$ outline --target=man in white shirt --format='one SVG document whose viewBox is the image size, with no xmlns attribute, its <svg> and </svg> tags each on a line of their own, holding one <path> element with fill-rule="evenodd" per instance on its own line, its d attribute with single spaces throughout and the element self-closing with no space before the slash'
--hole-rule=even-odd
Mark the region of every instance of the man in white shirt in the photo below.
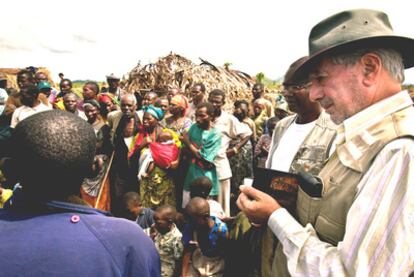
<svg viewBox="0 0 414 277">
<path fill-rule="evenodd" d="M 282 93 L 288 104 L 289 110 L 296 114 L 286 117 L 277 123 L 273 132 L 272 141 L 265 167 L 275 170 L 292 173 L 305 172 L 314 175 L 318 174 L 329 155 L 330 149 L 336 134 L 336 126 L 323 111 L 318 102 L 312 102 L 309 98 L 309 94 L 310 82 L 294 80 L 292 77 L 297 68 L 307 60 L 307 56 L 294 61 L 285 74 L 283 83 L 284 87 Z M 273 259 L 276 243 L 274 240 L 272 232 L 269 228 L 265 233 L 262 241 L 261 260 L 261 270 L 262 276 L 270 276 Z"/>
<path fill-rule="evenodd" d="M 222 90 L 216 89 L 210 92 L 208 100 L 213 106 L 215 111 L 213 122 L 214 127 L 221 131 L 222 135 L 222 140 L 221 148 L 214 162 L 217 171 L 217 175 L 220 182 L 220 187 L 218 201 L 222 206 L 225 212 L 226 216 L 230 216 L 230 178 L 233 177 L 228 158 L 239 152 L 239 151 L 247 142 L 252 134 L 250 128 L 243 124 L 234 116 L 222 110 L 222 108 L 225 103 L 225 94 Z M 229 147 L 231 140 L 235 140 L 239 137 L 240 141 L 236 146 L 231 149 Z"/>
<path fill-rule="evenodd" d="M 293 80 L 292 76 L 296 69 L 307 60 L 307 57 L 302 57 L 294 62 L 285 74 L 283 83 L 284 87 L 282 93 L 288 104 L 289 110 L 296 114 L 286 117 L 278 122 L 275 127 L 269 152 L 268 158 L 266 162 L 266 168 L 287 172 L 297 173 L 300 171 L 304 171 L 314 175 L 318 174 L 323 164 L 328 157 L 329 151 L 336 133 L 336 126 L 329 120 L 329 116 L 323 112 L 320 103 L 309 100 L 309 89 L 311 84 L 307 82 Z"/>
<path fill-rule="evenodd" d="M 51 108 L 42 103 L 38 98 L 39 94 L 38 88 L 34 85 L 28 85 L 22 87 L 20 91 L 20 100 L 23 105 L 15 110 L 13 113 L 10 126 L 11 128 L 15 128 L 15 127 L 19 122 L 32 115 L 42 111 L 51 110 Z"/>
<path fill-rule="evenodd" d="M 297 221 L 270 196 L 253 188 L 241 187 L 242 192 L 238 200 L 238 205 L 253 222 L 267 223 L 279 240 L 282 247 L 278 248 L 272 274 L 276 276 L 298 275 L 303 276 L 408 276 L 414 272 L 414 245 L 413 224 L 414 206 L 411 200 L 414 190 L 414 109 L 407 91 L 401 91 L 401 85 L 404 79 L 404 68 L 414 67 L 414 39 L 394 35 L 386 13 L 370 10 L 352 10 L 336 14 L 322 21 L 313 28 L 309 37 L 310 58 L 294 72 L 294 79 L 308 77 L 312 83 L 310 98 L 320 103 L 335 123 L 339 124 L 335 151 L 319 174 L 323 187 L 319 197 L 312 197 L 299 189 L 297 205 Z"/>
</svg>

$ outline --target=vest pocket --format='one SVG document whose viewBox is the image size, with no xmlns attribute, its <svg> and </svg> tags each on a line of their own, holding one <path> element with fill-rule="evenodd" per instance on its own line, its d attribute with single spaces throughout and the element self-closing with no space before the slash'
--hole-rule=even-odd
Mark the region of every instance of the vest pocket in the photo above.
<svg viewBox="0 0 414 277">
<path fill-rule="evenodd" d="M 298 151 L 293 162 L 292 161 L 292 166 L 291 170 L 294 172 L 299 172 L 301 169 L 313 175 L 317 175 L 323 166 L 325 162 L 327 154 L 327 150 L 326 146 L 316 145 L 302 145 Z"/>
<path fill-rule="evenodd" d="M 298 196 L 296 209 L 297 211 L 297 216 L 300 223 L 304 226 L 308 223 L 311 223 L 313 226 L 315 222 L 321 206 L 321 202 L 322 198 L 318 197 L 312 197 L 307 194 L 299 187 L 298 190 Z"/>
<path fill-rule="evenodd" d="M 342 206 L 346 203 L 346 196 L 350 195 L 349 191 L 340 189 L 343 187 L 338 183 L 336 177 L 330 176 L 328 183 L 328 186 L 325 187 L 326 191 L 324 195 L 323 205 L 320 210 L 316 219 L 314 226 L 315 230 L 322 241 L 327 242 L 337 247 L 338 242 L 343 240 L 347 210 L 349 209 L 348 205 Z"/>
<path fill-rule="evenodd" d="M 343 240 L 345 226 L 342 224 L 337 223 L 330 220 L 322 215 L 317 216 L 316 224 L 314 226 L 318 236 L 322 241 L 327 242 L 335 246 L 337 246 L 338 242 Z"/>
</svg>

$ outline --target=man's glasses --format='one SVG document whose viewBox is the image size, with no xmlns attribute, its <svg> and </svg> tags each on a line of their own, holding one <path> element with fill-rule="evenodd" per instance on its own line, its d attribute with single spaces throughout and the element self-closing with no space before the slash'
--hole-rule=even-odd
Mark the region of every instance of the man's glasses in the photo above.
<svg viewBox="0 0 414 277">
<path fill-rule="evenodd" d="M 288 85 L 284 86 L 284 90 L 293 90 L 298 91 L 308 87 L 312 85 L 312 84 L 310 81 L 309 83 L 298 85 Z"/>
</svg>

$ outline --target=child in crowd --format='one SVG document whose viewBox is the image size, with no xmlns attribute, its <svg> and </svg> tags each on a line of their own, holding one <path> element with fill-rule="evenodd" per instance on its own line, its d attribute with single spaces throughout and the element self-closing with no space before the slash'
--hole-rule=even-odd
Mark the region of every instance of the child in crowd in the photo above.
<svg viewBox="0 0 414 277">
<path fill-rule="evenodd" d="M 256 126 L 256 131 L 257 137 L 259 137 L 264 133 L 264 129 L 265 123 L 266 122 L 268 118 L 266 110 L 266 107 L 265 100 L 260 98 L 254 101 L 253 106 L 254 112 L 254 116 L 253 120 Z"/>
<path fill-rule="evenodd" d="M 216 201 L 215 200 L 210 198 L 209 195 L 212 188 L 212 184 L 211 180 L 207 177 L 206 176 L 202 176 L 197 178 L 191 183 L 190 190 L 190 198 L 199 197 L 206 199 L 209 204 L 210 208 L 210 214 L 211 216 L 215 216 L 222 220 L 225 218 L 225 214 L 223 209 L 221 205 Z"/>
<path fill-rule="evenodd" d="M 183 234 L 184 252 L 182 268 L 182 276 L 223 276 L 225 265 L 223 256 L 225 244 L 228 238 L 228 230 L 226 224 L 216 217 L 210 215 L 210 206 L 206 199 L 199 197 L 195 197 L 190 200 L 185 209 L 190 221 L 185 227 Z"/>
<path fill-rule="evenodd" d="M 151 227 L 144 230 L 153 240 L 160 256 L 161 264 L 161 277 L 171 277 L 176 276 L 176 264 L 181 258 L 183 253 L 182 234 L 176 226 L 174 222 L 177 214 L 176 209 L 170 205 L 164 205 L 157 208 L 154 214 L 154 223 Z"/>
<path fill-rule="evenodd" d="M 165 118 L 169 116 L 170 116 L 169 109 L 169 101 L 167 97 L 158 97 L 155 101 L 154 106 L 160 108 L 161 108 L 164 113 L 164 117 L 162 121 L 160 122 L 162 126 L 166 126 Z"/>
<path fill-rule="evenodd" d="M 276 125 L 279 120 L 277 117 L 271 117 L 266 123 L 266 125 L 268 132 L 267 134 L 263 134 L 259 139 L 255 147 L 254 154 L 254 158 L 257 159 L 257 166 L 260 167 L 264 168 L 265 166 L 269 151 L 272 140 L 273 131 Z"/>
<path fill-rule="evenodd" d="M 125 212 L 125 218 L 130 219 L 128 220 L 136 221 L 139 226 L 144 229 L 151 227 L 154 223 L 154 211 L 149 208 L 145 208 L 141 206 L 141 202 L 140 195 L 136 192 L 127 192 L 123 197 L 122 201 Z"/>
<path fill-rule="evenodd" d="M 171 131 L 164 129 L 159 135 L 157 140 L 155 143 L 151 143 L 148 149 L 141 154 L 140 159 L 140 165 L 138 175 L 138 179 L 147 178 L 153 171 L 155 167 L 155 164 L 164 169 L 168 169 L 175 164 L 178 163 L 179 157 L 179 149 Z"/>
</svg>

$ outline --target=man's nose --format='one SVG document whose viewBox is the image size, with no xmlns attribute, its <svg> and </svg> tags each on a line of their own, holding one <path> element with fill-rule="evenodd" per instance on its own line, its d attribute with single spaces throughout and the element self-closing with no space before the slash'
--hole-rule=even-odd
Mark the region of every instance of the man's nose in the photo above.
<svg viewBox="0 0 414 277">
<path fill-rule="evenodd" d="M 323 98 L 323 92 L 321 88 L 319 86 L 315 85 L 311 85 L 311 87 L 309 89 L 309 97 L 311 101 L 315 102 Z"/>
</svg>

